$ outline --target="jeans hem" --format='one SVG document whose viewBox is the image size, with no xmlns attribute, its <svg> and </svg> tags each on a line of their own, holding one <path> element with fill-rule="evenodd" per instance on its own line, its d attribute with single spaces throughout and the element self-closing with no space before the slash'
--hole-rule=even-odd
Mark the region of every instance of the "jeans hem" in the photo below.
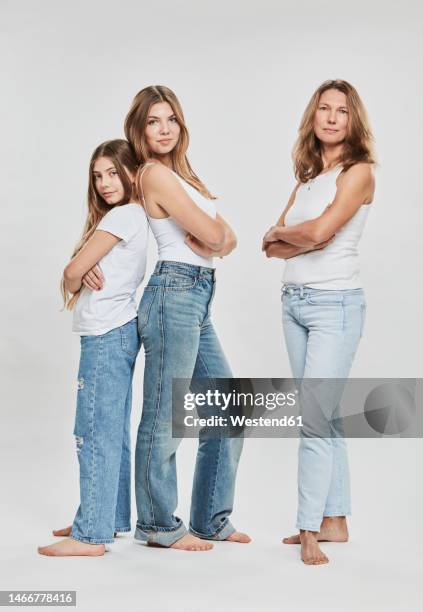
<svg viewBox="0 0 423 612">
<path fill-rule="evenodd" d="M 341 509 L 337 508 L 339 509 L 325 509 L 323 516 L 324 517 L 348 516 L 352 514 L 350 509 L 344 510 L 346 509 Z"/>
<path fill-rule="evenodd" d="M 162 546 L 169 547 L 184 536 L 188 532 L 183 523 L 175 529 L 157 530 L 145 525 L 141 527 L 137 525 L 134 536 L 135 539 L 142 541 L 146 541 L 147 543 L 158 544 Z"/>
<path fill-rule="evenodd" d="M 128 532 L 130 532 L 132 530 L 131 526 L 128 526 L 124 527 L 115 527 L 115 532 L 123 533 Z"/>
<path fill-rule="evenodd" d="M 90 544 L 107 544 L 114 543 L 114 539 L 100 538 L 88 538 L 80 536 L 76 536 L 73 532 L 71 532 L 70 537 L 75 540 L 85 543 Z"/>
<path fill-rule="evenodd" d="M 213 534 L 205 534 L 201 532 L 194 530 L 190 524 L 189 530 L 192 534 L 202 539 L 206 539 L 210 540 L 221 541 L 227 539 L 230 535 L 236 531 L 236 530 L 232 524 L 228 519 L 222 527 L 221 527 Z"/>
</svg>

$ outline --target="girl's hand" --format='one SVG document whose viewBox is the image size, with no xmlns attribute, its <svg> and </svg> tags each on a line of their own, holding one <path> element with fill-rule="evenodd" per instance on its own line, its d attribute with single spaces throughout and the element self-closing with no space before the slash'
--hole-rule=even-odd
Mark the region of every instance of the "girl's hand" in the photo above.
<svg viewBox="0 0 423 612">
<path fill-rule="evenodd" d="M 104 288 L 104 277 L 99 266 L 97 264 L 91 268 L 82 278 L 82 284 L 91 290 L 98 291 Z"/>
<path fill-rule="evenodd" d="M 211 249 L 191 234 L 187 234 L 185 239 L 185 243 L 189 246 L 189 248 L 198 255 L 207 258 L 216 255 L 216 252 Z"/>
<path fill-rule="evenodd" d="M 279 240 L 279 234 L 280 226 L 272 226 L 266 233 L 263 239 L 262 246 L 262 251 L 266 251 L 266 245 L 272 242 L 275 242 Z"/>
</svg>

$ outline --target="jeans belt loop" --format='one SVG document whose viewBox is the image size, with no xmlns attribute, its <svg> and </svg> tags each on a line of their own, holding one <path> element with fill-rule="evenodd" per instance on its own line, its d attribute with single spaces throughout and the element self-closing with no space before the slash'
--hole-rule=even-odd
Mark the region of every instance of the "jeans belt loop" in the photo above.
<svg viewBox="0 0 423 612">
<path fill-rule="evenodd" d="M 304 286 L 302 285 L 300 285 L 299 290 L 300 291 L 299 296 L 302 300 L 304 296 Z"/>
</svg>

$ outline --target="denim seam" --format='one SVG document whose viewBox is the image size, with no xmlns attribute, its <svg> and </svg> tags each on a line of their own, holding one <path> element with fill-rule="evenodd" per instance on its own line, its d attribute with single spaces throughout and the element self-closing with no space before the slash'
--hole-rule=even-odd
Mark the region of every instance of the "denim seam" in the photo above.
<svg viewBox="0 0 423 612">
<path fill-rule="evenodd" d="M 105 539 L 87 538 L 76 536 L 72 533 L 71 534 L 71 538 L 78 541 L 89 544 L 93 545 L 96 544 L 105 544 L 114 543 L 114 539 Z"/>
<path fill-rule="evenodd" d="M 189 530 L 195 535 L 203 539 L 213 539 L 215 540 L 218 535 L 226 528 L 229 522 L 229 518 L 226 518 L 223 524 L 211 534 L 206 534 L 199 532 L 192 528 L 191 523 L 189 529 Z M 234 531 L 235 533 L 235 527 L 234 529 L 233 533 Z"/>
<path fill-rule="evenodd" d="M 216 286 L 216 280 L 213 280 L 212 283 L 212 289 L 210 298 L 207 306 L 207 310 L 206 315 L 203 321 L 203 323 L 210 317 L 211 313 L 211 307 L 213 299 L 215 294 Z"/>
<path fill-rule="evenodd" d="M 88 512 L 88 522 L 87 520 L 88 527 L 87 531 L 91 534 L 92 529 L 94 498 L 94 484 L 96 480 L 95 476 L 96 472 L 96 458 L 95 435 L 95 402 L 97 387 L 97 378 L 103 351 L 103 338 L 99 338 L 99 347 L 97 351 L 97 361 L 93 379 L 93 386 L 91 394 L 91 418 L 90 429 L 92 443 L 90 485 L 90 504 Z"/>
<path fill-rule="evenodd" d="M 154 529 L 152 529 L 152 525 L 148 525 L 137 522 L 135 527 L 142 531 L 147 533 L 150 532 L 157 534 L 164 533 L 162 534 L 172 533 L 177 531 L 180 530 L 183 525 L 182 520 L 181 522 L 178 526 L 174 527 L 166 527 L 154 526 Z"/>
<path fill-rule="evenodd" d="M 128 527 L 115 527 L 115 532 L 118 532 L 123 533 L 132 531 L 130 526 Z"/>
<path fill-rule="evenodd" d="M 128 343 L 128 339 L 126 334 L 123 330 L 121 326 L 119 329 L 120 330 L 121 340 L 121 347 L 124 353 L 130 356 L 130 357 L 134 357 L 138 352 L 138 350 L 134 351 L 136 352 L 132 352 L 129 350 Z"/>
<path fill-rule="evenodd" d="M 171 291 L 180 292 L 187 292 L 195 288 L 198 283 L 199 278 L 200 277 L 196 276 L 192 285 L 180 287 L 176 286 L 166 286 L 165 284 L 165 290 L 168 291 L 173 292 Z"/>
<path fill-rule="evenodd" d="M 220 459 L 221 455 L 221 448 L 222 440 L 220 437 L 219 442 L 219 449 L 214 475 L 213 492 L 210 501 L 210 513 L 208 518 L 208 522 L 210 525 L 213 514 L 215 497 L 217 478 L 219 470 Z M 198 351 L 198 355 L 207 374 L 207 376 L 212 385 L 212 388 L 216 386 L 216 383 L 214 377 L 211 377 L 210 373 L 207 367 L 207 365 L 200 351 Z"/>
<path fill-rule="evenodd" d="M 160 335 L 160 364 L 158 381 L 157 386 L 157 395 L 156 408 L 152 430 L 150 438 L 150 444 L 147 461 L 147 472 L 146 476 L 147 484 L 147 489 L 149 497 L 151 517 L 153 526 L 156 527 L 153 499 L 151 494 L 149 473 L 150 471 L 151 460 L 155 434 L 160 406 L 162 385 L 164 354 L 164 346 L 165 340 L 164 335 L 163 314 L 165 293 L 162 290 L 161 295 L 161 300 L 159 295 L 158 310 L 158 323 Z"/>
<path fill-rule="evenodd" d="M 148 290 L 149 294 L 152 295 L 143 321 L 139 316 L 137 320 L 138 326 L 138 331 L 141 337 L 142 335 L 142 327 L 146 327 L 149 321 L 151 309 L 154 302 L 158 286 L 150 287 L 146 286 L 144 292 Z M 140 315 L 140 308 L 139 306 L 138 311 Z M 141 307 L 141 301 L 140 304 Z"/>
</svg>

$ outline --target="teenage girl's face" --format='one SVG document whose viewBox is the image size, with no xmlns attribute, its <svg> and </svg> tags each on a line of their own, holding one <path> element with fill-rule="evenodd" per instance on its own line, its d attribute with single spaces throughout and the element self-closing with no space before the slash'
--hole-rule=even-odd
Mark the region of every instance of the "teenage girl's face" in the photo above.
<svg viewBox="0 0 423 612">
<path fill-rule="evenodd" d="M 323 143 L 329 145 L 333 145 L 340 144 L 346 137 L 348 121 L 348 109 L 346 97 L 344 93 L 334 89 L 329 89 L 321 94 L 315 115 L 314 124 L 314 131 L 317 138 Z"/>
<path fill-rule="evenodd" d="M 104 200 L 108 204 L 112 206 L 121 202 L 124 197 L 124 188 L 112 160 L 107 157 L 100 157 L 95 162 L 93 168 L 94 184 L 98 193 Z"/>
<path fill-rule="evenodd" d="M 171 152 L 178 142 L 180 131 L 180 127 L 172 108 L 168 102 L 160 102 L 152 105 L 148 115 L 145 130 L 146 141 L 150 150 L 153 155 L 162 156 Z"/>
</svg>

